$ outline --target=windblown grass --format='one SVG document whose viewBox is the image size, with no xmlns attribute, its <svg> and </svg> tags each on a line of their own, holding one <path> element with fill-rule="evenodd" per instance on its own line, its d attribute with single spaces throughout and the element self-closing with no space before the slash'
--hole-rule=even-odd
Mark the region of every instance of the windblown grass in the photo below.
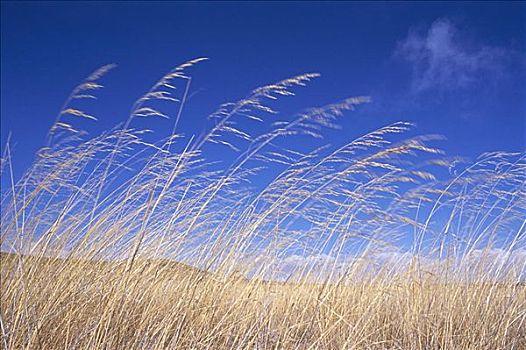
<svg viewBox="0 0 526 350">
<path fill-rule="evenodd" d="M 209 117 L 211 126 L 196 138 L 178 133 L 192 79 L 188 72 L 204 59 L 195 59 L 173 69 L 135 102 L 124 124 L 93 138 L 75 126 L 78 118 L 94 121 L 96 117 L 77 107 L 78 100 L 93 99 L 111 65 L 100 68 L 73 90 L 49 131 L 46 146 L 39 151 L 34 162 L 21 179 L 13 179 L 10 144 L 5 147 L 2 160 L 3 189 L 1 235 L 1 347 L 8 349 L 165 349 L 526 349 L 526 289 L 525 285 L 526 165 L 524 154 L 497 152 L 483 154 L 473 162 L 447 156 L 434 145 L 440 142 L 438 135 L 412 135 L 410 123 L 400 122 L 387 125 L 337 147 L 323 146 L 324 129 L 338 127 L 338 118 L 370 100 L 366 97 L 354 97 L 323 107 L 309 109 L 288 120 L 277 120 L 275 109 L 279 99 L 294 95 L 294 91 L 318 76 L 314 74 L 301 75 L 253 90 L 244 100 L 224 104 Z M 134 126 L 139 118 L 167 118 L 173 132 L 162 141 L 152 141 L 146 130 Z M 212 148 L 220 148 L 225 156 L 220 163 L 207 155 Z M 178 106 L 173 116 L 162 111 L 167 103 Z M 294 149 L 295 139 L 302 145 L 312 145 L 312 149 Z M 266 181 L 257 180 L 264 171 Z"/>
</svg>

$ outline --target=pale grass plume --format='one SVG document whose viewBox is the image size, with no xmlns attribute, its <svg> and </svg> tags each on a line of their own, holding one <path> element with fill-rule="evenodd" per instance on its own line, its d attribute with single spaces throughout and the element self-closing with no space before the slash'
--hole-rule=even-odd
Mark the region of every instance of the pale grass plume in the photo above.
<svg viewBox="0 0 526 350">
<path fill-rule="evenodd" d="M 122 124 L 93 137 L 76 127 L 80 117 L 94 123 L 97 117 L 74 106 L 77 99 L 94 99 L 112 65 L 101 67 L 73 90 L 51 127 L 46 145 L 20 179 L 14 179 L 11 169 L 13 155 L 8 144 L 2 157 L 3 176 L 11 187 L 2 193 L 1 248 L 1 345 L 7 349 L 505 349 L 526 348 L 526 231 L 526 165 L 524 153 L 490 152 L 472 162 L 443 154 L 439 135 L 419 135 L 417 126 L 402 121 L 379 127 L 340 145 L 328 145 L 325 134 L 341 127 L 340 119 L 353 116 L 352 112 L 371 100 L 367 97 L 351 97 L 332 104 L 306 109 L 289 118 L 277 113 L 281 99 L 292 97 L 319 74 L 303 74 L 252 90 L 245 98 L 223 104 L 206 119 L 211 123 L 199 136 L 184 136 L 178 129 L 192 85 L 192 73 L 205 58 L 197 58 L 174 67 L 136 100 Z M 172 133 L 154 142 L 151 131 L 139 128 L 135 118 L 162 118 Z M 218 148 L 226 157 L 220 160 L 210 157 L 210 148 Z M 173 104 L 176 108 L 161 110 L 159 102 Z"/>
</svg>

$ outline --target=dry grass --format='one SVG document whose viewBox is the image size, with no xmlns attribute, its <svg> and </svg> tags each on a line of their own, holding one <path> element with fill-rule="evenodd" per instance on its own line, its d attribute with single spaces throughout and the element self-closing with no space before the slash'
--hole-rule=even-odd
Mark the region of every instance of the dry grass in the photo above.
<svg viewBox="0 0 526 350">
<path fill-rule="evenodd" d="M 94 98 L 104 76 L 113 66 L 102 67 L 74 89 L 49 132 L 47 146 L 40 150 L 31 168 L 18 180 L 13 179 L 9 143 L 2 159 L 3 182 L 11 185 L 2 192 L 1 255 L 1 347 L 8 349 L 512 349 L 526 349 L 525 227 L 526 223 L 526 162 L 523 154 L 488 152 L 472 163 L 446 156 L 432 144 L 439 138 L 432 135 L 403 137 L 413 126 L 402 122 L 382 127 L 335 149 L 319 147 L 324 128 L 338 128 L 337 118 L 369 99 L 360 97 L 303 112 L 291 120 L 275 120 L 276 100 L 293 95 L 293 90 L 318 76 L 310 73 L 259 88 L 240 101 L 224 104 L 210 116 L 212 126 L 199 137 L 185 137 L 177 132 L 192 81 L 188 71 L 203 60 L 197 59 L 174 68 L 136 102 L 123 126 L 91 138 L 75 126 L 75 118 L 97 119 L 76 106 L 77 100 Z M 171 118 L 173 132 L 162 141 L 155 141 L 135 125 L 138 118 Z M 206 154 L 218 147 L 229 162 L 218 163 Z M 179 106 L 171 117 L 162 111 L 168 102 Z M 264 185 L 254 181 L 263 170 L 270 182 Z M 301 149 L 293 148 L 295 138 Z"/>
</svg>

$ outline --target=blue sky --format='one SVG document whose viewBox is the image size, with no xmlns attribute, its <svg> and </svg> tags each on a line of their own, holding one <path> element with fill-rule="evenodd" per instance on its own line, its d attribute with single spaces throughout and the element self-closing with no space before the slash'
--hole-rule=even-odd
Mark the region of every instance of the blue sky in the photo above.
<svg viewBox="0 0 526 350">
<path fill-rule="evenodd" d="M 192 85 L 179 130 L 189 137 L 210 126 L 207 116 L 222 103 L 242 99 L 254 88 L 303 73 L 316 72 L 322 75 L 297 92 L 297 96 L 281 100 L 278 105 L 279 119 L 290 119 L 302 109 L 337 102 L 351 96 L 370 96 L 373 101 L 340 118 L 341 130 L 325 130 L 325 142 L 338 147 L 368 132 L 397 121 L 408 121 L 418 125 L 413 134 L 440 134 L 447 139 L 434 143 L 449 155 L 473 158 L 484 152 L 499 150 L 517 152 L 526 151 L 526 2 L 365 2 L 359 3 L 325 2 L 3 2 L 1 6 L 1 144 L 3 148 L 10 132 L 15 177 L 19 177 L 30 164 L 36 151 L 45 144 L 46 134 L 70 91 L 90 73 L 104 64 L 115 63 L 119 66 L 103 78 L 104 90 L 97 92 L 98 99 L 82 105 L 82 109 L 98 118 L 97 122 L 85 121 L 83 126 L 94 136 L 126 120 L 132 104 L 162 76 L 176 65 L 197 57 L 210 58 L 191 69 Z M 172 130 L 170 120 L 137 121 L 133 126 L 154 129 L 153 138 L 162 139 Z M 320 145 L 311 139 L 296 138 L 294 150 L 308 151 Z M 210 150 L 210 156 L 228 161 L 233 158 L 230 151 Z M 256 184 L 264 187 L 275 173 L 261 172 Z M 173 106 L 164 111 L 174 117 L 179 106 Z"/>
<path fill-rule="evenodd" d="M 192 95 L 182 127 L 187 134 L 198 133 L 205 125 L 206 116 L 221 103 L 242 98 L 255 87 L 306 72 L 319 72 L 323 76 L 280 106 L 284 115 L 309 107 L 327 104 L 349 96 L 368 95 L 374 101 L 342 119 L 343 129 L 327 136 L 333 144 L 341 144 L 366 132 L 398 120 L 412 121 L 418 125 L 417 133 L 442 133 L 448 140 L 439 144 L 448 154 L 472 157 L 490 150 L 524 151 L 526 135 L 526 4 L 518 2 L 497 3 L 475 2 L 392 3 L 244 2 L 219 3 L 145 2 L 4 2 L 1 14 L 1 142 L 4 147 L 8 132 L 13 133 L 15 174 L 19 174 L 30 162 L 35 151 L 44 144 L 46 132 L 71 89 L 93 70 L 106 63 L 118 63 L 118 68 L 104 79 L 105 89 L 88 109 L 100 119 L 90 131 L 97 133 L 125 120 L 131 103 L 145 92 L 157 79 L 174 66 L 188 59 L 203 56 L 211 59 L 193 70 Z M 159 136 L 167 128 L 159 123 Z"/>
</svg>

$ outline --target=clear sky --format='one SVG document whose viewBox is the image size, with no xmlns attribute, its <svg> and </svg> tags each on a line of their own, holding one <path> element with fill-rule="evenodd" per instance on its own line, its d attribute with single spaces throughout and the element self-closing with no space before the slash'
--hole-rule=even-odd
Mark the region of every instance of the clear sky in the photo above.
<svg viewBox="0 0 526 350">
<path fill-rule="evenodd" d="M 448 137 L 440 146 L 450 154 L 471 157 L 490 150 L 524 151 L 526 135 L 526 2 L 510 2 L 332 3 L 322 2 L 209 2 L 1 2 L 1 141 L 4 146 L 8 133 L 12 133 L 16 174 L 28 165 L 37 149 L 43 145 L 47 130 L 71 89 L 93 70 L 106 63 L 117 63 L 119 67 L 104 79 L 105 90 L 89 109 L 100 119 L 93 132 L 101 131 L 125 120 L 131 103 L 145 92 L 157 79 L 174 66 L 189 59 L 204 56 L 211 59 L 193 70 L 192 96 L 183 127 L 189 133 L 197 133 L 204 127 L 205 117 L 221 103 L 242 98 L 255 87 L 306 72 L 318 72 L 323 75 L 282 107 L 285 113 L 298 111 L 302 108 L 327 104 L 353 95 L 369 95 L 373 101 L 342 120 L 344 128 L 330 140 L 337 144 L 394 121 L 403 120 L 416 122 L 419 133 L 437 133 Z"/>
</svg>

